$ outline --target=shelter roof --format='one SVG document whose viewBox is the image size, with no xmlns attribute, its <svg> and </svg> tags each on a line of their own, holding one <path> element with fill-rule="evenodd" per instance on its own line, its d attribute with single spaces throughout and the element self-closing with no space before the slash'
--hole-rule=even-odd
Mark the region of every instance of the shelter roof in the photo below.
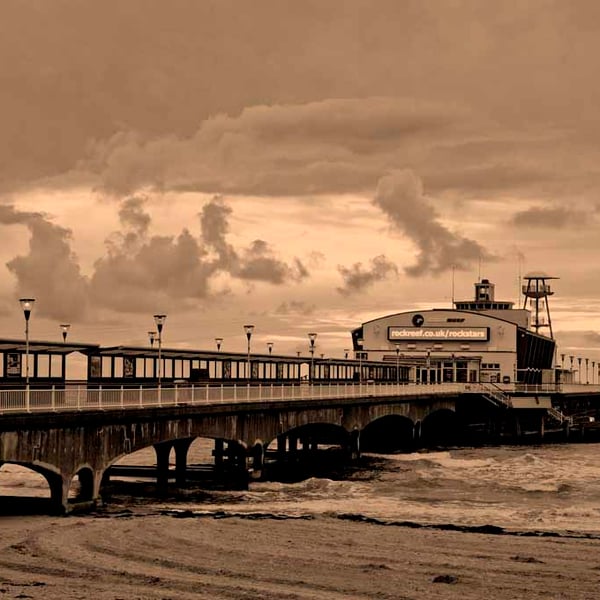
<svg viewBox="0 0 600 600">
<path fill-rule="evenodd" d="M 62 342 L 31 340 L 29 342 L 29 353 L 34 354 L 69 354 L 76 351 L 84 353 L 88 353 L 99 347 L 98 344 Z M 22 354 L 26 352 L 26 340 L 20 339 L 8 339 L 0 338 L 0 352 L 11 353 L 20 353 Z"/>
</svg>

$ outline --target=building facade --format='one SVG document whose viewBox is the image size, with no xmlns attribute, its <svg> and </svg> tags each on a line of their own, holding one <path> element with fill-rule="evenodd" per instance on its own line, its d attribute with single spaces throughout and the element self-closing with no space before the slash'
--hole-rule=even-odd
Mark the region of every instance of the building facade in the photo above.
<svg viewBox="0 0 600 600">
<path fill-rule="evenodd" d="M 458 382 L 521 383 L 539 383 L 552 380 L 555 341 L 530 329 L 531 311 L 513 307 L 513 302 L 496 301 L 494 284 L 485 279 L 475 284 L 475 294 L 472 300 L 454 302 L 454 308 L 418 310 L 388 315 L 366 322 L 352 332 L 354 352 L 364 359 L 411 365 L 411 380 L 420 383 Z"/>
</svg>

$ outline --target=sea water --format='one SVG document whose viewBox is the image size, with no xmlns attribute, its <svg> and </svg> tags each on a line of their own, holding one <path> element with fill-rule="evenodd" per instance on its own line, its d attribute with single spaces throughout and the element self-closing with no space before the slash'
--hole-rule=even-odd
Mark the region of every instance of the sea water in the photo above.
<svg viewBox="0 0 600 600">
<path fill-rule="evenodd" d="M 553 444 L 534 446 L 507 446 L 451 449 L 392 454 L 370 454 L 363 456 L 357 467 L 341 479 L 312 477 L 296 483 L 265 481 L 252 482 L 246 491 L 210 491 L 186 500 L 151 502 L 157 509 L 189 510 L 199 513 L 267 513 L 280 516 L 329 515 L 351 515 L 388 521 L 407 521 L 426 524 L 453 524 L 461 526 L 493 525 L 511 530 L 523 530 L 600 533 L 600 444 Z M 41 477 L 15 465 L 6 464 L 0 470 L 0 495 L 48 495 L 47 485 Z M 204 462 L 210 452 L 207 440 L 198 440 L 191 447 L 189 462 Z M 155 459 L 151 448 L 131 455 L 121 462 L 128 464 L 152 464 Z M 143 505 L 149 507 L 148 498 Z"/>
</svg>

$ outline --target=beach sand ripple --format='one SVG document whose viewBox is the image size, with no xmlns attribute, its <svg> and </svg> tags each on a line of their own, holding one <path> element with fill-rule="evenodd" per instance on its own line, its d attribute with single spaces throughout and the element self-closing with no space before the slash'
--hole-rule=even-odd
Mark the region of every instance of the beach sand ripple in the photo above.
<svg viewBox="0 0 600 600">
<path fill-rule="evenodd" d="M 188 599 L 386 599 L 449 598 L 476 599 L 543 598 L 596 599 L 600 576 L 600 538 L 528 536 L 383 524 L 330 516 L 286 519 L 264 513 L 259 519 L 225 514 L 201 515 L 138 509 L 129 511 L 62 518 L 28 516 L 3 518 L 0 524 L 0 596 L 10 598 L 143 600 Z"/>
</svg>

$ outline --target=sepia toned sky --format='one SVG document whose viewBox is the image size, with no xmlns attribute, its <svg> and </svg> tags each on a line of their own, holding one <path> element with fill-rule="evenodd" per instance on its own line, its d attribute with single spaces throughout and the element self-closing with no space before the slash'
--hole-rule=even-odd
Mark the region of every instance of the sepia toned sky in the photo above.
<svg viewBox="0 0 600 600">
<path fill-rule="evenodd" d="M 165 312 L 164 346 L 214 349 L 214 337 L 224 337 L 223 349 L 245 349 L 244 323 L 254 323 L 253 349 L 266 352 L 266 341 L 273 341 L 275 354 L 308 350 L 308 331 L 318 332 L 317 352 L 339 357 L 350 344 L 350 330 L 369 318 L 410 309 L 449 306 L 452 300 L 472 297 L 473 283 L 483 276 L 497 283 L 497 298 L 518 302 L 519 275 L 539 270 L 556 277 L 551 305 L 554 330 L 562 352 L 600 359 L 600 118 L 600 58 L 600 4 L 594 1 L 366 0 L 169 0 L 3 0 L 0 4 L 0 320 L 2 337 L 22 337 L 23 320 L 17 298 L 35 296 L 31 338 L 60 340 L 60 322 L 71 323 L 70 341 L 146 345 L 154 312 Z"/>
</svg>

